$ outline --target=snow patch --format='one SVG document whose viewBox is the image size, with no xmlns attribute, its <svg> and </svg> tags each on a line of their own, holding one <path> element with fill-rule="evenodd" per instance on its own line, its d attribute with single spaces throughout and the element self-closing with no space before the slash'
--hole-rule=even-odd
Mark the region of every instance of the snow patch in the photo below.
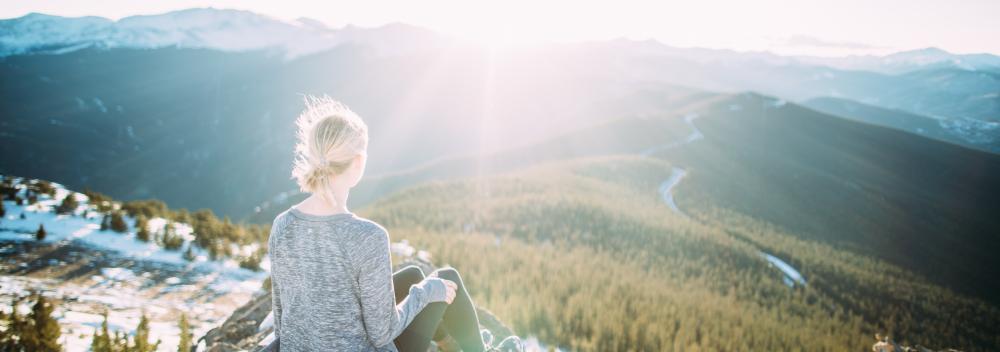
<svg viewBox="0 0 1000 352">
<path fill-rule="evenodd" d="M 675 167 L 672 169 L 670 177 L 666 180 L 662 182 L 659 188 L 659 192 L 664 202 L 677 214 L 683 215 L 683 213 L 676 204 L 673 193 L 674 188 L 676 187 L 687 174 L 686 170 Z"/>
<path fill-rule="evenodd" d="M 780 270 L 784 274 L 783 281 L 788 287 L 793 287 L 797 284 L 806 285 L 806 281 L 799 271 L 798 271 L 792 266 L 779 258 L 764 252 L 759 252 L 759 254 L 773 266 Z"/>
</svg>

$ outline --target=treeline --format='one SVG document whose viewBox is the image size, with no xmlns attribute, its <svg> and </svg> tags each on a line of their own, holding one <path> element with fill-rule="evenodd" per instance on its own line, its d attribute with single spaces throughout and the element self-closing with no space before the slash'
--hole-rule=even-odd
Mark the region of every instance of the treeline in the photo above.
<svg viewBox="0 0 1000 352">
<path fill-rule="evenodd" d="M 198 246 L 207 250 L 211 259 L 226 257 L 233 257 L 239 255 L 232 251 L 233 245 L 242 246 L 258 244 L 259 248 L 248 256 L 240 257 L 240 266 L 257 270 L 261 261 L 266 254 L 266 245 L 269 232 L 269 225 L 249 224 L 235 224 L 227 217 L 220 219 L 209 209 L 202 209 L 191 213 L 186 209 L 170 210 L 162 201 L 156 200 L 125 201 L 120 207 L 123 212 L 136 219 L 136 223 L 144 223 L 149 219 L 156 217 L 164 218 L 176 223 L 183 223 L 192 227 L 195 242 Z M 177 239 L 171 222 L 167 222 L 162 237 L 166 248 L 177 247 Z"/>
<path fill-rule="evenodd" d="M 150 330 L 149 321 L 145 314 L 142 314 L 133 334 L 129 334 L 121 331 L 110 331 L 108 324 L 108 314 L 106 310 L 103 314 L 103 321 L 99 330 L 95 329 L 92 338 L 90 352 L 155 352 L 161 344 L 161 340 L 150 341 Z M 177 348 L 177 352 L 190 352 L 192 345 L 193 337 L 190 325 L 185 314 L 181 313 L 178 323 L 180 338 Z"/>
<path fill-rule="evenodd" d="M 544 342 L 583 351 L 747 351 L 836 351 L 867 348 L 874 333 L 888 333 L 898 341 L 974 351 L 998 350 L 1000 339 L 994 333 L 1000 314 L 995 307 L 936 286 L 902 268 L 826 244 L 805 240 L 752 218 L 721 210 L 708 214 L 697 213 L 697 221 L 678 216 L 664 205 L 656 189 L 670 174 L 670 164 L 637 157 L 568 162 L 510 175 L 428 184 L 397 193 L 360 212 L 387 227 L 393 240 L 405 239 L 435 254 L 435 263 L 454 265 L 461 271 L 475 301 L 512 324 L 518 333 L 537 336 Z M 809 283 L 791 288 L 782 283 L 782 274 L 760 258 L 762 250 L 788 260 L 805 275 Z"/>
<path fill-rule="evenodd" d="M 94 211 L 101 217 L 100 228 L 124 234 L 134 229 L 139 240 L 156 243 L 167 250 L 184 250 L 183 257 L 189 260 L 195 260 L 194 250 L 192 246 L 183 247 L 185 240 L 177 231 L 178 224 L 186 224 L 192 227 L 194 239 L 193 244 L 205 250 L 211 259 L 234 258 L 238 260 L 241 267 L 259 271 L 259 264 L 266 255 L 266 241 L 269 231 L 269 225 L 247 224 L 235 224 L 227 217 L 220 219 L 209 209 L 203 209 L 191 212 L 186 209 L 170 210 L 163 201 L 155 200 L 142 200 L 117 202 L 108 196 L 88 189 L 82 192 L 88 199 L 93 208 L 84 210 L 82 216 L 87 217 Z M 13 201 L 19 205 L 36 203 L 40 194 L 56 197 L 56 188 L 50 183 L 43 180 L 24 180 L 26 197 L 21 196 L 13 177 L 4 176 L 0 186 L 0 192 L 4 199 Z M 73 215 L 80 205 L 74 192 L 69 192 L 54 210 L 58 214 Z M 149 229 L 148 220 L 159 217 L 167 220 L 162 229 Z M 234 251 L 234 247 L 244 246 L 258 244 L 257 249 L 248 255 Z M 42 225 L 36 232 L 36 238 L 42 240 L 46 234 Z"/>
<path fill-rule="evenodd" d="M 20 298 L 12 299 L 11 312 L 8 314 L 0 311 L 0 319 L 6 327 L 0 332 L 0 352 L 58 352 L 63 349 L 59 341 L 61 333 L 57 320 L 52 316 L 54 305 L 43 295 L 33 292 L 31 296 L 35 302 L 31 307 L 31 311 L 24 315 L 19 312 Z"/>
<path fill-rule="evenodd" d="M 4 329 L 0 330 L 0 352 L 58 352 L 63 350 L 60 340 L 61 332 L 57 319 L 53 317 L 54 303 L 40 293 L 33 293 L 29 296 L 34 302 L 30 312 L 22 314 L 18 311 L 23 298 L 17 297 L 12 300 L 11 313 L 0 312 L 0 323 L 4 324 Z M 145 314 L 141 315 L 139 323 L 132 334 L 120 331 L 110 331 L 108 324 L 108 312 L 104 310 L 101 328 L 94 330 L 90 347 L 92 352 L 155 352 L 162 341 L 150 341 L 150 323 Z M 177 349 L 178 352 L 189 352 L 192 346 L 193 336 L 186 315 L 181 313 L 178 325 L 181 334 Z"/>
</svg>

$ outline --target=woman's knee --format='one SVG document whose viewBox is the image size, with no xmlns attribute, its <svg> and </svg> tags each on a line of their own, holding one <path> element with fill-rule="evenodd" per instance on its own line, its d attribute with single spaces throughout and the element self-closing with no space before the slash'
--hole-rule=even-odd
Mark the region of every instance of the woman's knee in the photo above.
<svg viewBox="0 0 1000 352">
<path fill-rule="evenodd" d="M 423 280 L 425 276 L 422 270 L 417 266 L 413 265 L 409 265 L 402 268 L 395 273 L 394 276 L 398 276 L 405 281 L 419 282 L 419 281 Z"/>
<path fill-rule="evenodd" d="M 440 268 L 435 270 L 431 275 L 444 279 L 450 280 L 456 282 L 456 284 L 461 284 L 461 279 L 460 275 L 456 269 L 451 267 L 446 267 L 444 268 Z"/>
</svg>

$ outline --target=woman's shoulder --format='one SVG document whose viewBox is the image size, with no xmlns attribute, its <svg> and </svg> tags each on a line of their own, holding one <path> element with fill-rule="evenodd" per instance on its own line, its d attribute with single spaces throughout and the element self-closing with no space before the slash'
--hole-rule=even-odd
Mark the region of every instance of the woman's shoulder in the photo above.
<svg viewBox="0 0 1000 352">
<path fill-rule="evenodd" d="M 388 237 L 388 232 L 385 227 L 372 220 L 355 215 L 347 221 L 357 227 L 357 235 L 362 238 L 369 239 Z"/>
<path fill-rule="evenodd" d="M 290 218 L 289 210 L 286 210 L 276 215 L 271 224 L 271 232 L 273 233 L 278 232 L 284 228 L 287 224 Z"/>
</svg>

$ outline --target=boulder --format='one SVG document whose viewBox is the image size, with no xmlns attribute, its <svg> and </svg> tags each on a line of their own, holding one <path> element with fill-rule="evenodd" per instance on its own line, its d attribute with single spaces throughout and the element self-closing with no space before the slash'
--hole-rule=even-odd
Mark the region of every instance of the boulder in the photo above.
<svg viewBox="0 0 1000 352">
<path fill-rule="evenodd" d="M 197 346 L 192 350 L 200 352 L 260 351 L 273 337 L 273 315 L 271 315 L 271 295 L 269 287 L 265 287 L 248 302 L 239 308 L 228 318 L 217 327 L 210 330 L 197 341 Z M 514 334 L 512 330 L 490 311 L 481 307 L 477 307 L 481 328 L 489 329 L 494 335 L 497 341 Z M 412 258 L 403 261 L 393 269 L 397 270 L 408 265 L 418 265 L 426 274 L 436 269 L 430 262 L 419 258 Z M 430 351 L 458 351 L 457 344 L 449 338 L 436 344 L 431 344 Z"/>
</svg>

